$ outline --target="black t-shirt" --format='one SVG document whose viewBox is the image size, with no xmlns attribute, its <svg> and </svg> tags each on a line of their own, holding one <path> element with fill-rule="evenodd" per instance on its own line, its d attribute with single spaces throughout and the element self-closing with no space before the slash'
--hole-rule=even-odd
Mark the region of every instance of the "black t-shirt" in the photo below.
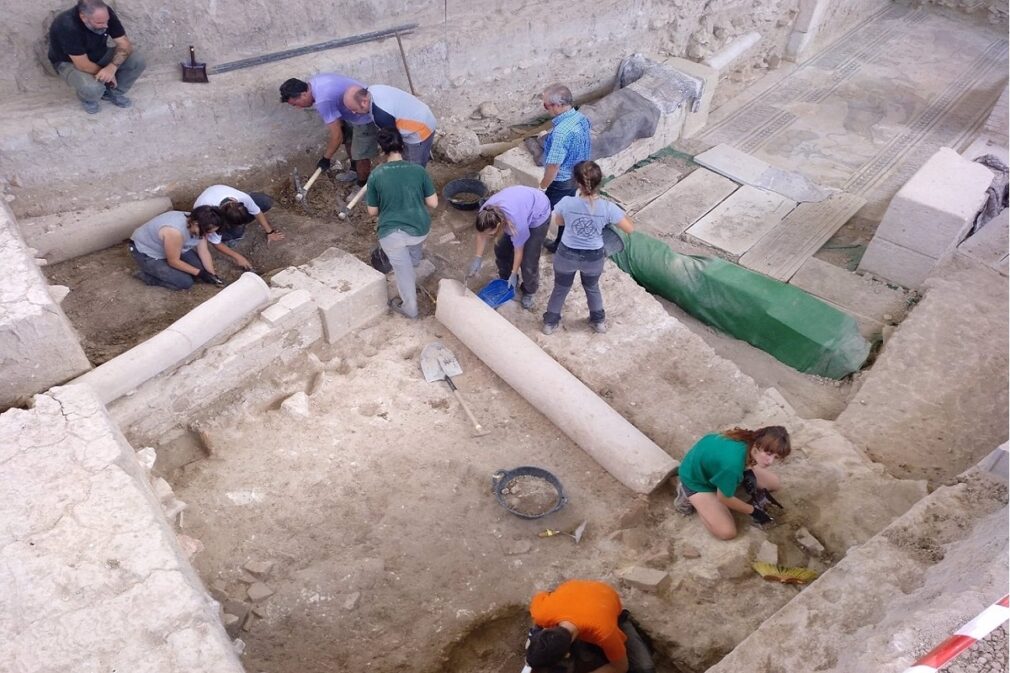
<svg viewBox="0 0 1010 673">
<path fill-rule="evenodd" d="M 98 63 L 107 52 L 107 38 L 116 39 L 125 36 L 125 30 L 112 8 L 108 6 L 109 18 L 107 30 L 102 34 L 93 33 L 82 21 L 75 6 L 60 14 L 54 19 L 49 32 L 49 40 L 50 44 L 48 58 L 54 65 L 64 62 L 71 62 L 70 56 L 86 55 L 93 63 Z"/>
</svg>

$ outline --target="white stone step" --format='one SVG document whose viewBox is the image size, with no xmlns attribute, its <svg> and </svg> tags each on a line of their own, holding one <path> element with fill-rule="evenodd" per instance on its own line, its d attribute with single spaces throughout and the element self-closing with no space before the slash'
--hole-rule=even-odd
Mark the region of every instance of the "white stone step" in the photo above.
<svg viewBox="0 0 1010 673">
<path fill-rule="evenodd" d="M 607 183 L 604 188 L 606 195 L 618 202 L 629 214 L 640 210 L 675 185 L 683 175 L 685 170 L 679 167 L 659 162 L 653 162 L 642 167 L 628 172 Z"/>
</svg>

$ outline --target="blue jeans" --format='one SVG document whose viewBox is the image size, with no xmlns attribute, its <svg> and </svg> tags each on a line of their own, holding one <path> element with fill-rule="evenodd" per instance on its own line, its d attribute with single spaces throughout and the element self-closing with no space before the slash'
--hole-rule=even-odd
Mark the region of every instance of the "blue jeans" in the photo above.
<svg viewBox="0 0 1010 673">
<path fill-rule="evenodd" d="M 137 250 L 131 242 L 129 249 L 139 268 L 139 278 L 147 285 L 164 287 L 173 290 L 189 290 L 195 282 L 195 276 L 169 266 L 166 260 L 153 258 Z M 205 269 L 195 250 L 191 249 L 181 254 L 181 260 L 201 270 Z"/>
<path fill-rule="evenodd" d="M 107 91 L 106 85 L 95 79 L 94 75 L 77 70 L 72 63 L 66 62 L 55 64 L 56 71 L 61 78 L 74 89 L 79 99 L 83 101 L 97 103 Z M 124 95 L 132 86 L 146 68 L 146 64 L 142 56 L 134 50 L 118 69 L 116 75 L 117 86 L 114 90 Z M 111 62 L 115 49 L 109 48 L 103 58 L 98 62 L 98 66 L 104 66 Z"/>
<path fill-rule="evenodd" d="M 602 274 L 606 257 L 603 249 L 593 250 L 576 250 L 569 248 L 562 243 L 558 247 L 553 261 L 555 276 L 555 284 L 548 301 L 547 310 L 543 315 L 545 324 L 557 325 L 560 321 L 562 308 L 573 285 L 576 272 L 579 273 L 590 311 L 589 321 L 593 323 L 602 322 L 605 318 L 602 293 L 599 287 L 599 280 Z"/>
<path fill-rule="evenodd" d="M 570 196 L 575 196 L 577 189 L 577 185 L 573 178 L 565 180 L 556 180 L 551 183 L 545 191 L 545 195 L 548 197 L 552 210 L 563 197 Z M 562 239 L 562 235 L 564 230 L 564 225 L 559 225 L 556 238 L 552 242 L 545 244 L 549 251 L 555 252 Z"/>
</svg>

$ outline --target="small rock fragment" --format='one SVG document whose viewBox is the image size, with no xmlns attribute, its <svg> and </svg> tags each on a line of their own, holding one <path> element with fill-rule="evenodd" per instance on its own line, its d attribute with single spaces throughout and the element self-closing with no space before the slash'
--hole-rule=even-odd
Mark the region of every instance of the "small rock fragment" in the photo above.
<svg viewBox="0 0 1010 673">
<path fill-rule="evenodd" d="M 232 643 L 234 651 L 239 655 L 241 655 L 244 653 L 246 645 L 244 641 L 240 639 L 236 638 Z"/>
<path fill-rule="evenodd" d="M 191 560 L 196 554 L 204 550 L 204 544 L 199 540 L 189 536 L 179 534 L 177 537 L 178 542 L 187 560 Z"/>
<path fill-rule="evenodd" d="M 250 561 L 243 565 L 243 569 L 254 575 L 261 577 L 267 575 L 272 568 L 273 564 L 271 561 Z"/>
<path fill-rule="evenodd" d="M 135 452 L 139 462 L 146 472 L 150 472 L 154 465 L 157 457 L 156 452 L 152 447 L 145 447 Z"/>
<path fill-rule="evenodd" d="M 821 543 L 805 528 L 801 528 L 796 531 L 795 538 L 799 546 L 808 553 L 814 556 L 820 556 L 825 553 L 825 549 Z"/>
<path fill-rule="evenodd" d="M 160 502 L 164 503 L 174 497 L 174 493 L 170 484 L 165 479 L 158 477 L 151 482 L 152 488 L 156 496 Z"/>
<path fill-rule="evenodd" d="M 505 553 L 508 555 L 518 555 L 528 553 L 532 548 L 532 544 L 529 540 L 521 539 L 513 542 L 506 548 Z"/>
<path fill-rule="evenodd" d="M 667 572 L 643 567 L 635 566 L 619 572 L 619 577 L 627 584 L 645 591 L 656 593 L 662 592 L 669 586 L 671 579 Z"/>
<path fill-rule="evenodd" d="M 314 396 L 322 389 L 325 384 L 326 378 L 326 373 L 323 371 L 319 371 L 313 378 L 312 382 L 309 388 L 308 395 L 310 396 Z"/>
<path fill-rule="evenodd" d="M 50 285 L 48 288 L 50 296 L 56 304 L 61 304 L 70 292 L 70 288 L 62 285 Z"/>
<path fill-rule="evenodd" d="M 683 558 L 690 559 L 695 559 L 700 558 L 701 555 L 698 549 L 691 545 L 687 544 L 680 547 L 680 554 Z"/>
<path fill-rule="evenodd" d="M 618 520 L 618 524 L 620 528 L 631 528 L 646 523 L 648 515 L 648 501 L 644 498 L 636 498 L 636 500 L 623 511 Z"/>
<path fill-rule="evenodd" d="M 269 586 L 261 582 L 256 582 L 248 587 L 247 594 L 250 600 L 254 602 L 259 602 L 269 597 L 275 593 Z"/>
<path fill-rule="evenodd" d="M 280 409 L 289 415 L 299 417 L 306 417 L 310 416 L 308 396 L 303 392 L 299 392 L 292 395 L 283 401 Z"/>
<path fill-rule="evenodd" d="M 344 609 L 349 611 L 353 610 L 358 606 L 360 598 L 360 592 L 355 592 L 348 595 L 343 604 Z"/>
</svg>

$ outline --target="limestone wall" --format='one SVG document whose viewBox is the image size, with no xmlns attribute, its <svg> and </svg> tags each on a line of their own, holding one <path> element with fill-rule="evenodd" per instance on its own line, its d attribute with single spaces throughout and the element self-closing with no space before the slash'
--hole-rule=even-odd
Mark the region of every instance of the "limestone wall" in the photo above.
<svg viewBox="0 0 1010 673">
<path fill-rule="evenodd" d="M 69 379 L 89 369 L 90 365 L 79 343 L 78 336 L 50 292 L 49 285 L 39 270 L 33 251 L 25 245 L 12 214 L 5 204 L 0 203 L 0 257 L 2 261 L 3 279 L 0 283 L 0 410 L 21 403 L 32 395 Z"/>
<path fill-rule="evenodd" d="M 0 602 L 0 658 L 6 671 L 148 671 L 152 673 L 241 673 L 242 669 L 218 617 L 218 605 L 208 597 L 164 515 L 136 454 L 112 422 L 101 403 L 85 388 L 67 385 L 35 398 L 32 410 L 11 409 L 0 416 L 0 518 L 0 582 L 6 598 Z"/>
<path fill-rule="evenodd" d="M 25 2 L 12 9 L 0 32 L 11 46 L 13 66 L 0 73 L 0 110 L 6 122 L 0 134 L 1 184 L 18 216 L 31 216 L 199 188 L 201 184 L 247 170 L 269 168 L 295 156 L 315 156 L 324 140 L 323 130 L 312 112 L 293 110 L 278 103 L 277 87 L 285 78 L 323 71 L 345 72 L 363 80 L 408 87 L 395 40 L 325 52 L 213 77 L 210 84 L 181 84 L 177 67 L 190 43 L 197 47 L 199 59 L 212 64 L 413 22 L 420 27 L 403 40 L 415 85 L 445 126 L 468 119 L 482 100 L 493 100 L 507 123 L 543 114 L 536 94 L 548 81 L 565 80 L 580 96 L 611 85 L 621 58 L 633 52 L 704 58 L 749 31 L 759 31 L 763 40 L 733 68 L 762 70 L 783 56 L 800 0 L 713 0 L 704 4 L 687 0 L 635 0 L 629 3 L 523 3 L 516 0 L 500 0 L 393 3 L 387 0 L 351 3 L 335 18 L 333 6 L 319 3 L 217 0 L 201 7 L 141 0 L 115 2 L 131 37 L 145 53 L 151 67 L 132 92 L 136 107 L 126 111 L 104 105 L 99 115 L 86 116 L 61 81 L 45 74 L 41 62 L 43 26 L 52 6 Z M 841 0 L 825 0 L 832 8 L 852 5 Z M 838 33 L 827 27 L 818 34 L 826 40 Z M 870 2 L 861 0 L 852 15 L 862 11 Z M 95 152 L 104 153 L 106 161 L 95 162 Z"/>
</svg>

